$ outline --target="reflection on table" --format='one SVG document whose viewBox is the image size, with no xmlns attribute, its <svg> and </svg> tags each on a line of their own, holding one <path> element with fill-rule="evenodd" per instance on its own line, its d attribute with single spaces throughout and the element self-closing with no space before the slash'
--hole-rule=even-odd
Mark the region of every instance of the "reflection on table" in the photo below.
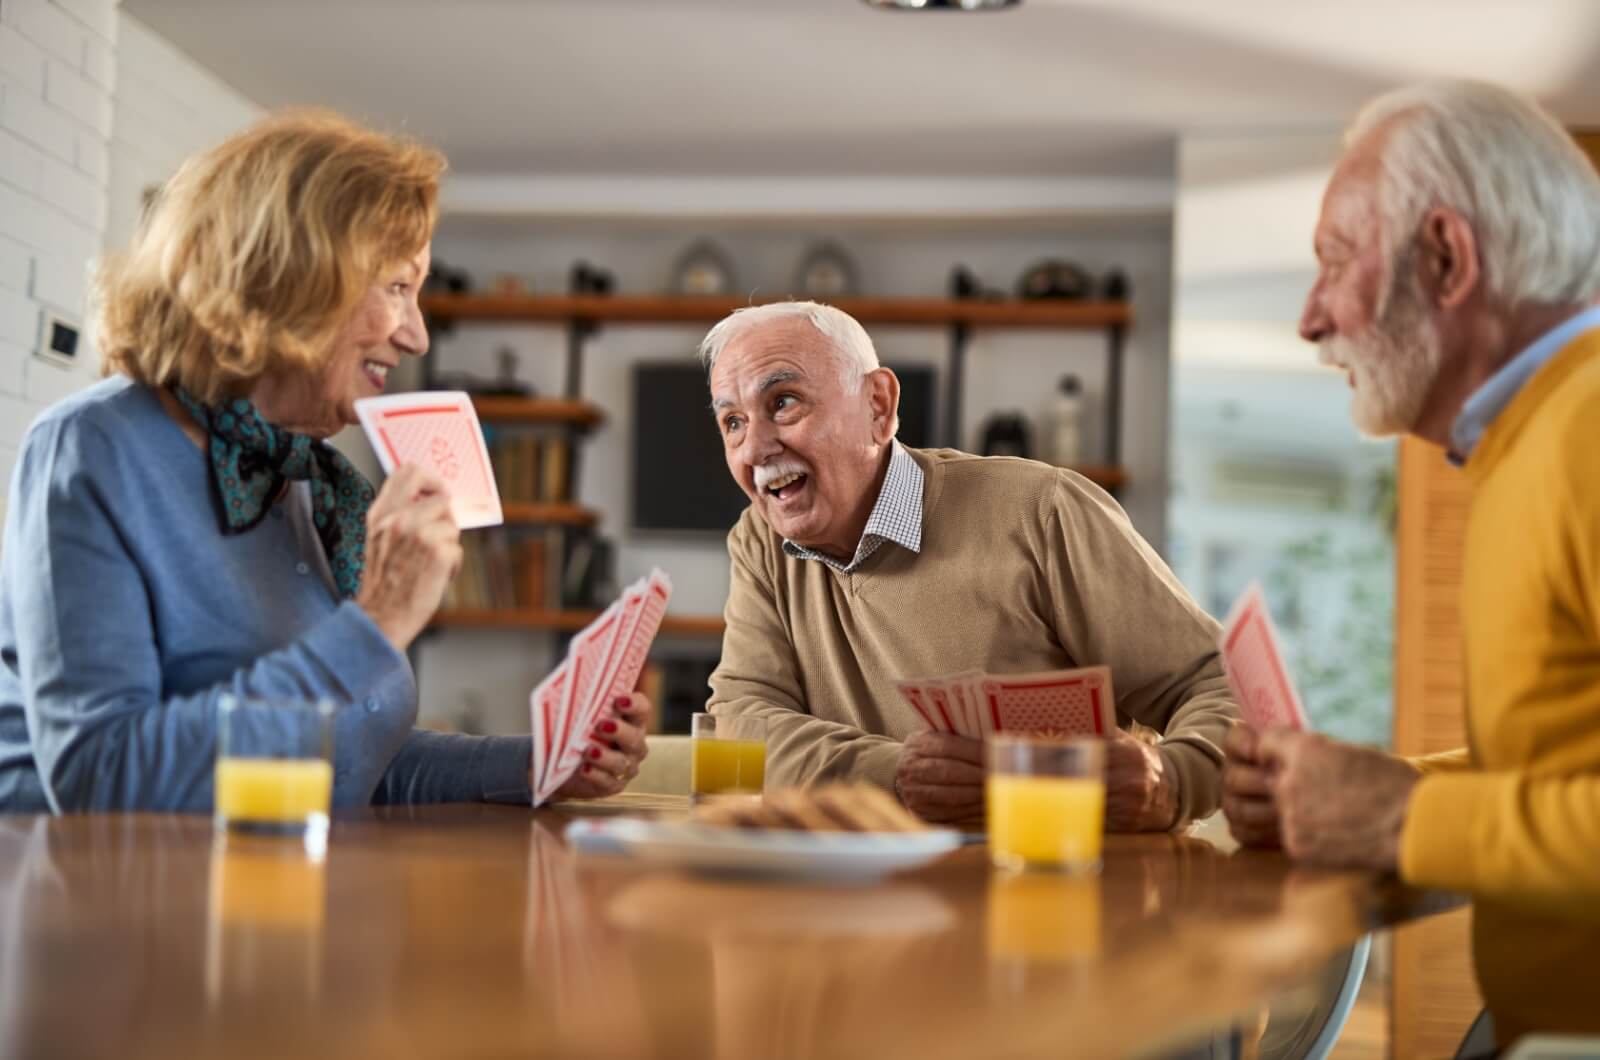
<svg viewBox="0 0 1600 1060">
<path fill-rule="evenodd" d="M 436 1055 L 799 1057 L 1113 1056 L 1203 1036 L 1233 1023 L 1254 1027 L 1266 1003 L 1312 978 L 1370 928 L 1427 912 L 1426 897 L 1365 875 L 1300 873 L 1275 854 L 1227 852 L 1191 836 L 1109 837 L 1102 875 L 1080 879 L 993 876 L 979 847 L 871 887 L 833 887 L 702 879 L 646 869 L 625 859 L 574 853 L 563 840 L 564 814 L 488 806 L 374 810 L 336 820 L 325 862 L 229 841 L 214 843 L 209 820 L 158 816 L 14 818 L 0 822 L 0 1053 L 23 1056 L 100 1054 L 337 1057 Z"/>
</svg>

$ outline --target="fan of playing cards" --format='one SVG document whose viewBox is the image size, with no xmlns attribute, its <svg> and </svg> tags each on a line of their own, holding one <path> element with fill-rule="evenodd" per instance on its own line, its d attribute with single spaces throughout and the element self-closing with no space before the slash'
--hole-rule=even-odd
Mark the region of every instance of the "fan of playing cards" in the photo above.
<svg viewBox="0 0 1600 1060">
<path fill-rule="evenodd" d="M 1014 675 L 999 675 L 970 671 L 932 680 L 896 682 L 899 693 L 932 729 L 980 739 L 998 733 L 1049 736 L 1105 736 L 1114 720 L 1114 704 L 1111 673 L 1107 666 Z"/>
<path fill-rule="evenodd" d="M 1308 729 L 1307 718 L 1284 661 L 1280 643 L 1259 584 L 1252 582 L 1234 605 L 1224 625 L 1220 646 L 1226 674 L 1245 721 L 1256 728 L 1286 727 L 1298 730 Z"/>
<path fill-rule="evenodd" d="M 572 638 L 565 660 L 536 687 L 530 697 L 535 769 L 534 804 L 545 802 L 581 765 L 589 734 L 607 702 L 633 690 L 666 611 L 671 592 L 671 581 L 660 569 L 653 569 L 648 577 L 635 582 L 593 622 Z"/>
</svg>

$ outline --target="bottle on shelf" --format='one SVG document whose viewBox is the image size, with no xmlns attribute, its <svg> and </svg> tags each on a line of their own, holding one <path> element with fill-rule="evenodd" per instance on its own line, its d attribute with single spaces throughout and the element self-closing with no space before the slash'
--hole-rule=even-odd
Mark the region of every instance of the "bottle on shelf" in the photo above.
<svg viewBox="0 0 1600 1060">
<path fill-rule="evenodd" d="M 1060 379 L 1049 410 L 1048 419 L 1049 459 L 1058 466 L 1073 466 L 1082 462 L 1082 423 L 1083 399 L 1081 382 L 1076 375 L 1067 374 Z"/>
</svg>

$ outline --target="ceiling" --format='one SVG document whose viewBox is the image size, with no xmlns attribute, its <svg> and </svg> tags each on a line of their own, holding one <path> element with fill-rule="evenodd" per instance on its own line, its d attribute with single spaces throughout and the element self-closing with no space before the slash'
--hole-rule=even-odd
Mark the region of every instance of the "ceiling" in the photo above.
<svg viewBox="0 0 1600 1060">
<path fill-rule="evenodd" d="M 804 177 L 1171 177 L 1175 133 L 1338 126 L 1364 97 L 1423 76 L 1475 76 L 1499 80 L 1539 95 L 1570 123 L 1600 126 L 1600 4 L 1592 0 L 1025 0 L 1021 9 L 983 14 L 887 12 L 848 0 L 185 0 L 124 0 L 122 7 L 264 106 L 314 101 L 392 128 L 401 127 L 445 149 L 457 175 Z"/>
</svg>

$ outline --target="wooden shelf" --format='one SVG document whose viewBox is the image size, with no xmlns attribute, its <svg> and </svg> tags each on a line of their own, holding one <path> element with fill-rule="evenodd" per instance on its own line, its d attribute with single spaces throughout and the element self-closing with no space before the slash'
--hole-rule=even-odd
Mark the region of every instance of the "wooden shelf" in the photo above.
<svg viewBox="0 0 1600 1060">
<path fill-rule="evenodd" d="M 586 401 L 565 399 L 474 396 L 473 403 L 479 419 L 484 422 L 506 424 L 570 424 L 587 429 L 598 425 L 604 421 L 604 414 L 598 407 Z"/>
<path fill-rule="evenodd" d="M 1126 485 L 1129 477 L 1125 467 L 1110 465 L 1076 465 L 1068 468 L 1108 491 L 1114 491 Z"/>
<path fill-rule="evenodd" d="M 592 527 L 599 521 L 598 512 L 577 505 L 565 503 L 535 503 L 503 502 L 502 509 L 505 523 L 509 525 L 554 525 Z"/>
<path fill-rule="evenodd" d="M 487 629 L 520 629 L 577 632 L 598 617 L 600 612 L 592 610 L 478 609 L 452 609 L 438 612 L 430 624 L 434 628 Z M 660 629 L 661 635 L 674 635 L 720 637 L 726 625 L 720 616 L 689 616 L 667 615 Z"/>
<path fill-rule="evenodd" d="M 476 321 L 569 322 L 573 320 L 648 324 L 713 323 L 738 308 L 773 300 L 702 296 L 638 295 L 599 296 L 459 294 L 429 294 L 421 298 L 423 312 L 438 320 Z M 831 303 L 865 324 L 916 326 L 966 325 L 1016 328 L 1098 329 L 1131 324 L 1132 313 L 1126 302 L 1082 301 L 962 300 L 935 298 L 855 298 L 834 299 Z"/>
</svg>

